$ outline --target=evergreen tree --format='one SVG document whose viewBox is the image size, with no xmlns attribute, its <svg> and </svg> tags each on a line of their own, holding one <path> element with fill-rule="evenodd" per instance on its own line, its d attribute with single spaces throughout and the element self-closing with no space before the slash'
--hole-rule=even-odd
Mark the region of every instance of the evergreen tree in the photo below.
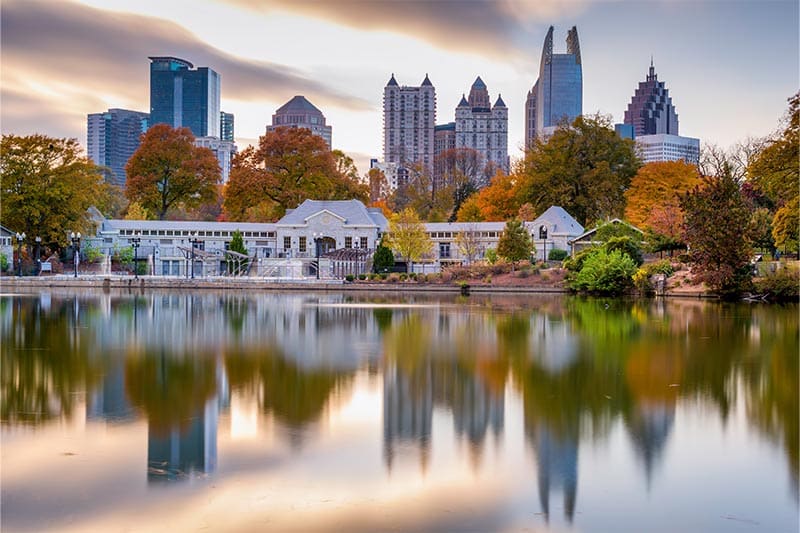
<svg viewBox="0 0 800 533">
<path fill-rule="evenodd" d="M 394 255 L 389 247 L 385 246 L 382 240 L 376 249 L 373 258 L 373 270 L 376 272 L 386 272 L 394 266 Z"/>
<path fill-rule="evenodd" d="M 233 234 L 229 246 L 229 250 L 235 252 L 246 255 L 249 255 L 244 244 L 242 233 L 237 229 Z M 227 261 L 229 273 L 241 272 L 247 268 L 248 261 L 244 259 L 229 257 Z"/>
<path fill-rule="evenodd" d="M 530 236 L 520 220 L 513 219 L 507 222 L 503 234 L 498 243 L 497 253 L 502 257 L 512 263 L 512 272 L 514 269 L 516 262 L 530 257 L 532 246 Z"/>
</svg>

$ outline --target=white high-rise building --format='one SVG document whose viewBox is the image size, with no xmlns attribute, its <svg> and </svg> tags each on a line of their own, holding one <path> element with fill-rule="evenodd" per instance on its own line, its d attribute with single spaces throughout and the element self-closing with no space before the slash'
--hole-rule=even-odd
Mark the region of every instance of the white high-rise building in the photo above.
<svg viewBox="0 0 800 533">
<path fill-rule="evenodd" d="M 398 179 L 403 180 L 404 170 L 417 163 L 422 164 L 430 173 L 433 169 L 434 157 L 434 130 L 436 122 L 436 96 L 434 87 L 427 75 L 419 87 L 399 86 L 393 74 L 384 90 L 384 163 L 397 165 L 400 170 Z"/>
<path fill-rule="evenodd" d="M 685 137 L 669 134 L 654 134 L 650 135 L 635 136 L 635 140 L 639 156 L 643 163 L 684 160 L 685 162 L 698 165 L 699 163 L 700 140 L 696 138 Z"/>
<path fill-rule="evenodd" d="M 197 137 L 195 140 L 195 146 L 208 148 L 212 150 L 219 163 L 221 172 L 221 183 L 224 184 L 228 182 L 231 166 L 231 162 L 233 155 L 237 153 L 237 148 L 234 142 L 220 139 L 215 137 Z"/>
<path fill-rule="evenodd" d="M 508 110 L 500 95 L 491 107 L 488 91 L 484 82 L 478 77 L 472 85 L 468 99 L 463 96 L 455 111 L 455 147 L 473 149 L 482 155 L 484 164 L 488 164 L 509 172 L 508 141 Z"/>
</svg>

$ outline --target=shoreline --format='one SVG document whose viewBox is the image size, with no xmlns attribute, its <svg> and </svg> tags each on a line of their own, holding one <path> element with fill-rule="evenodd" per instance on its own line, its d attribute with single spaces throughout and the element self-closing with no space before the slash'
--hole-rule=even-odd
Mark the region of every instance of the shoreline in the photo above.
<svg viewBox="0 0 800 533">
<path fill-rule="evenodd" d="M 5 292 L 10 289 L 55 288 L 65 288 L 150 290 L 223 290 L 240 291 L 244 290 L 275 291 L 356 292 L 397 293 L 426 293 L 459 294 L 463 292 L 461 285 L 456 283 L 446 284 L 426 284 L 401 282 L 393 283 L 376 283 L 365 281 L 347 282 L 340 280 L 240 278 L 198 278 L 192 279 L 155 276 L 144 276 L 137 278 L 129 276 L 110 276 L 84 275 L 77 278 L 67 275 L 57 275 L 44 277 L 0 277 L 0 291 Z M 568 289 L 560 287 L 513 286 L 468 285 L 468 294 L 541 294 L 566 295 L 573 294 Z M 661 297 L 714 300 L 720 299 L 715 295 L 698 290 L 693 291 L 668 292 Z"/>
</svg>

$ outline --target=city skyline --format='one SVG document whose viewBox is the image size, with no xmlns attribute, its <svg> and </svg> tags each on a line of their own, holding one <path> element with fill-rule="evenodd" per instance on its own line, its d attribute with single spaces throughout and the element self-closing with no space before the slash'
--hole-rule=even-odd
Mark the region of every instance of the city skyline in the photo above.
<svg viewBox="0 0 800 533">
<path fill-rule="evenodd" d="M 112 107 L 148 111 L 148 55 L 173 55 L 216 70 L 222 77 L 222 108 L 236 116 L 236 140 L 241 148 L 258 140 L 275 109 L 299 93 L 315 103 L 338 132 L 334 146 L 351 155 L 365 174 L 368 159 L 383 154 L 381 104 L 384 85 L 391 74 L 413 85 L 428 74 L 436 89 L 438 110 L 454 109 L 466 87 L 479 75 L 509 107 L 509 154 L 513 160 L 522 154 L 525 97 L 538 76 L 542 42 L 549 26 L 579 28 L 583 63 L 583 113 L 607 113 L 620 123 L 633 91 L 647 73 L 652 54 L 660 76 L 667 81 L 680 113 L 682 132 L 726 147 L 749 136 L 764 136 L 776 130 L 788 98 L 798 90 L 798 3 L 789 1 L 747 2 L 547 2 L 534 5 L 516 2 L 419 2 L 398 4 L 373 2 L 252 2 L 248 0 L 211 0 L 188 16 L 182 3 L 120 0 L 86 0 L 82 2 L 9 2 L 2 6 L 2 132 L 25 135 L 36 132 L 59 137 L 76 137 L 85 147 L 87 114 Z"/>
</svg>

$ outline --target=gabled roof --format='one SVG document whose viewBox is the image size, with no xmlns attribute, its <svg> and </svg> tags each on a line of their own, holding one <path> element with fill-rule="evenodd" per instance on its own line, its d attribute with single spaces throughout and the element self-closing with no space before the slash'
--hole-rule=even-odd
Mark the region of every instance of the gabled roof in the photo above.
<svg viewBox="0 0 800 533">
<path fill-rule="evenodd" d="M 276 114 L 291 112 L 312 112 L 321 114 L 321 111 L 312 104 L 302 95 L 296 95 L 290 100 L 276 111 Z"/>
<path fill-rule="evenodd" d="M 584 232 L 584 228 L 565 210 L 559 206 L 552 206 L 533 221 L 528 224 L 535 230 L 541 225 L 545 224 L 550 227 L 550 235 L 559 234 L 565 234 L 571 236 L 576 236 Z"/>
<path fill-rule="evenodd" d="M 329 212 L 342 220 L 345 225 L 354 226 L 377 226 L 382 232 L 386 226 L 386 220 L 380 210 L 368 210 L 363 203 L 357 200 L 324 201 L 312 200 L 306 200 L 295 209 L 287 212 L 285 216 L 275 224 L 279 226 L 302 226 L 307 224 L 308 219 L 324 211 Z"/>
<path fill-rule="evenodd" d="M 568 242 L 569 243 L 581 240 L 586 240 L 597 232 L 600 226 L 598 226 L 587 231 L 581 234 Z M 615 218 L 608 221 L 603 225 L 610 224 L 623 224 L 642 234 L 645 233 L 640 229 L 633 225 L 618 218 Z"/>
<path fill-rule="evenodd" d="M 500 94 L 498 94 L 498 97 L 493 107 L 503 107 L 503 108 L 507 107 L 502 98 Z"/>
<path fill-rule="evenodd" d="M 475 81 L 472 85 L 472 88 L 481 89 L 485 89 L 487 88 L 485 84 L 482 79 L 478 76 Z"/>
</svg>

